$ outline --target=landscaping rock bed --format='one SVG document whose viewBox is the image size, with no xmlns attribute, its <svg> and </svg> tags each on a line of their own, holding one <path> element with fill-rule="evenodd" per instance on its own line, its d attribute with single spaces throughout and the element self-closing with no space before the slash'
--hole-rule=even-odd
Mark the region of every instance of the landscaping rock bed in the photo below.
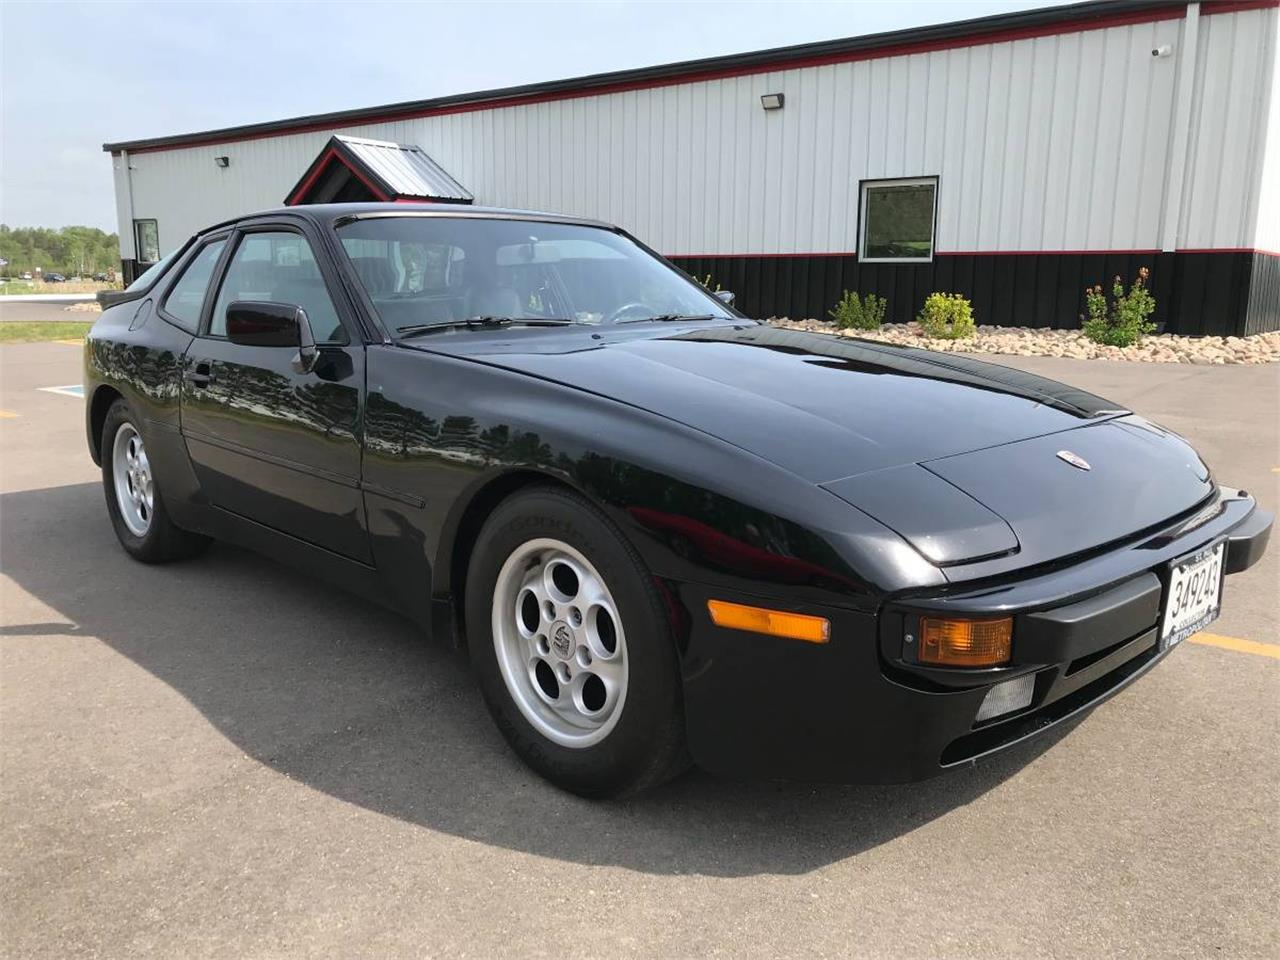
<svg viewBox="0 0 1280 960">
<path fill-rule="evenodd" d="M 876 331 L 838 330 L 833 323 L 815 320 L 791 320 L 787 318 L 774 318 L 769 322 L 780 327 L 862 338 L 941 351 L 1029 356 L 1051 356 L 1084 359 L 1111 359 L 1146 362 L 1214 365 L 1280 363 L 1280 331 L 1243 337 L 1191 337 L 1166 334 L 1150 335 L 1134 346 L 1123 348 L 1097 344 L 1087 339 L 1080 331 L 1018 327 L 977 326 L 973 338 L 958 340 L 934 339 L 924 336 L 917 323 L 886 324 Z"/>
</svg>

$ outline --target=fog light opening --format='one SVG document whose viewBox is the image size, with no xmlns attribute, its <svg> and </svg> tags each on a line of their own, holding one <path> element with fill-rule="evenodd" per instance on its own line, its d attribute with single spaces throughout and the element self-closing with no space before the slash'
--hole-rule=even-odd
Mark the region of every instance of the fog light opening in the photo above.
<svg viewBox="0 0 1280 960">
<path fill-rule="evenodd" d="M 1035 674 L 1027 674 L 1020 677 L 997 684 L 988 691 L 975 717 L 975 723 L 980 723 L 990 719 L 1027 708 L 1031 704 L 1034 692 Z"/>
</svg>

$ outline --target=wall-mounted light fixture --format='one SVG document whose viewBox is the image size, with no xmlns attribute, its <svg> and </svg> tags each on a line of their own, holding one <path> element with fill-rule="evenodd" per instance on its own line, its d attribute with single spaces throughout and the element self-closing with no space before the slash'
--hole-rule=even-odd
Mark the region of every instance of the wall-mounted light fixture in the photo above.
<svg viewBox="0 0 1280 960">
<path fill-rule="evenodd" d="M 227 168 L 230 164 L 230 158 L 227 156 L 218 156 L 214 158 L 216 166 L 220 168 Z"/>
<path fill-rule="evenodd" d="M 761 105 L 766 111 L 781 109 L 784 105 L 784 94 L 779 93 L 761 95 Z"/>
</svg>

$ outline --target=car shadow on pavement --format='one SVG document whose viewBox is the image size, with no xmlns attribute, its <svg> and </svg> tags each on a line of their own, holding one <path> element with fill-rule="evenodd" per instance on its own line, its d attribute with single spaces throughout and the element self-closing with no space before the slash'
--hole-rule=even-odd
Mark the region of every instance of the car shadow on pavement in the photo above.
<svg viewBox="0 0 1280 960">
<path fill-rule="evenodd" d="M 0 569 L 67 623 L 8 624 L 5 635 L 94 636 L 178 692 L 224 735 L 251 757 L 303 784 L 364 808 L 453 835 L 557 859 L 663 874 L 741 875 L 806 872 L 857 854 L 933 821 L 1000 784 L 1061 738 L 1062 729 L 971 767 L 914 785 L 873 787 L 723 780 L 696 771 L 629 801 L 589 802 L 556 790 L 529 772 L 506 747 L 490 721 L 462 656 L 433 642 L 400 616 L 250 553 L 218 544 L 200 559 L 164 566 L 146 566 L 127 559 L 114 539 L 96 483 L 0 495 L 5 537 Z"/>
</svg>

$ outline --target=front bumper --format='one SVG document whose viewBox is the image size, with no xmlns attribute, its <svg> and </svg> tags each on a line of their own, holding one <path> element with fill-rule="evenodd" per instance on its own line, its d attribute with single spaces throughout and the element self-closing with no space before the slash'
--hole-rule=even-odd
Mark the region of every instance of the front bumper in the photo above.
<svg viewBox="0 0 1280 960">
<path fill-rule="evenodd" d="M 1210 505 L 1162 530 L 1078 562 L 997 583 L 952 588 L 949 592 L 891 598 L 877 616 L 839 608 L 795 607 L 830 619 L 832 642 L 817 645 L 716 628 L 705 611 L 710 598 L 779 606 L 777 598 L 739 597 L 695 583 L 678 587 L 688 619 L 684 647 L 686 729 L 691 753 L 700 766 L 726 775 L 870 783 L 917 781 L 1019 743 L 1101 703 L 1146 672 L 1168 653 L 1159 646 L 1159 624 L 1170 562 L 1222 537 L 1227 540 L 1226 574 L 1238 572 L 1258 561 L 1265 549 L 1274 518 L 1239 491 L 1222 489 Z M 922 612 L 1014 617 L 1014 663 L 989 672 L 924 669 L 903 657 L 902 637 L 907 623 Z M 979 724 L 974 721 L 981 703 L 994 683 L 1030 673 L 1036 678 L 1030 707 Z"/>
</svg>

